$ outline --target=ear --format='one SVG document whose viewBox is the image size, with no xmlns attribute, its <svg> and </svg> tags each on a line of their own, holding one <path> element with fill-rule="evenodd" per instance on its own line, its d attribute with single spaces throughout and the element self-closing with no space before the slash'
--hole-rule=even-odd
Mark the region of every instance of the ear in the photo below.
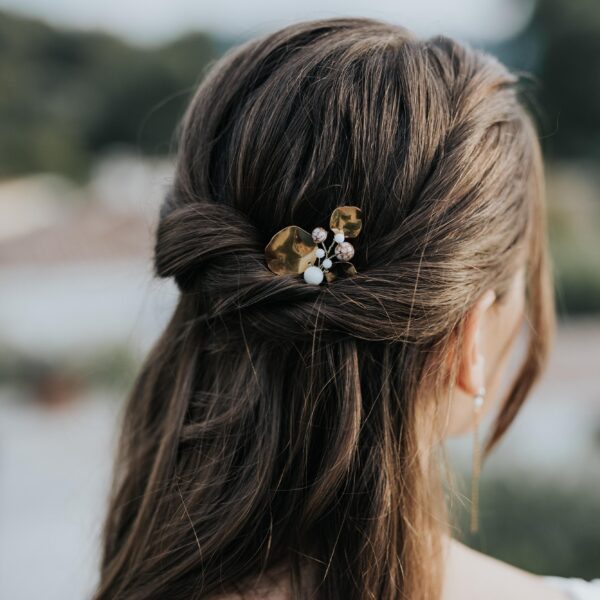
<svg viewBox="0 0 600 600">
<path fill-rule="evenodd" d="M 488 309 L 495 301 L 496 295 L 493 290 L 489 288 L 469 310 L 465 316 L 465 324 L 463 346 L 459 362 L 459 367 L 456 382 L 459 388 L 469 395 L 475 395 L 480 389 L 486 385 L 485 376 L 485 362 L 483 336 L 485 320 L 489 315 Z"/>
</svg>

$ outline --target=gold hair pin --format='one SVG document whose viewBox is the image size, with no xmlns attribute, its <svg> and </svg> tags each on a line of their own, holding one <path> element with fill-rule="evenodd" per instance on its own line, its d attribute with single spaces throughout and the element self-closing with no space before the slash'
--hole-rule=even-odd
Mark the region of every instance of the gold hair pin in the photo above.
<svg viewBox="0 0 600 600">
<path fill-rule="evenodd" d="M 265 249 L 266 262 L 269 269 L 277 275 L 293 274 L 297 275 L 303 273 L 305 282 L 319 286 L 325 277 L 328 283 L 339 277 L 351 277 L 358 273 L 350 261 L 354 255 L 354 246 L 345 239 L 357 237 L 362 228 L 361 209 L 354 206 L 339 206 L 332 213 L 329 227 L 335 236 L 328 248 L 325 243 L 329 235 L 327 230 L 318 226 L 310 233 L 295 225 L 288 226 L 274 234 Z M 339 261 L 333 262 L 333 257 Z"/>
</svg>

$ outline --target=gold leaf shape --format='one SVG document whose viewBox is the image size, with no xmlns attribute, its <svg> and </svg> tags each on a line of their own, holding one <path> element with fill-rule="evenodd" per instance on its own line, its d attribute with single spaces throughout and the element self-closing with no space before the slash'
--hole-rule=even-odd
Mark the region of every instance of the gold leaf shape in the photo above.
<svg viewBox="0 0 600 600">
<path fill-rule="evenodd" d="M 359 207 L 351 206 L 339 206 L 333 212 L 330 221 L 330 229 L 335 233 L 343 233 L 346 238 L 352 238 L 357 237 L 361 230 L 362 224 L 361 215 L 362 217 L 362 212 Z"/>
<path fill-rule="evenodd" d="M 351 263 L 347 262 L 334 262 L 329 270 L 325 273 L 325 277 L 327 282 L 331 282 L 339 278 L 343 278 L 352 277 L 357 275 L 357 271 L 355 267 Z"/>
<path fill-rule="evenodd" d="M 299 274 L 304 272 L 311 264 L 314 265 L 316 261 L 316 253 L 317 245 L 312 238 L 312 235 L 298 226 L 293 225 L 285 228 L 277 232 L 271 239 L 265 250 L 266 260 L 268 268 L 273 272 L 279 275 L 290 274 Z"/>
</svg>

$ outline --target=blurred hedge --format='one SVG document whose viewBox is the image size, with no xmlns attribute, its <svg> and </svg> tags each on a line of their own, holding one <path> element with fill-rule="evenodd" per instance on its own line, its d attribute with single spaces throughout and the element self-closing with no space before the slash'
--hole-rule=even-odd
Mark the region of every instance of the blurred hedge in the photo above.
<svg viewBox="0 0 600 600">
<path fill-rule="evenodd" d="M 169 151 L 175 124 L 205 68 L 220 50 L 211 36 L 200 32 L 187 35 L 171 43 L 155 48 L 135 47 L 109 34 L 56 28 L 39 21 L 0 12 L 0 71 L 3 83 L 0 89 L 0 177 L 39 171 L 59 172 L 83 180 L 95 155 L 115 145 L 126 145 L 148 154 L 164 154 Z"/>
<path fill-rule="evenodd" d="M 209 63 L 234 42 L 203 32 L 191 33 L 158 47 L 136 47 L 110 34 L 54 27 L 43 22 L 0 11 L 0 68 L 3 84 L 0 88 L 0 176 L 43 170 L 58 171 L 74 176 L 82 176 L 94 155 L 115 144 L 126 144 L 151 155 L 168 152 L 177 119 Z M 568 2 L 561 0 L 539 0 L 527 27 L 514 38 L 487 48 L 514 69 L 531 72 L 534 78 L 528 94 L 541 122 L 541 133 L 550 159 L 581 158 L 600 159 L 600 4 L 595 0 Z"/>
<path fill-rule="evenodd" d="M 457 518 L 464 541 L 469 545 L 487 554 L 526 570 L 542 575 L 552 575 L 590 579 L 600 577 L 600 490 L 592 485 L 574 489 L 561 488 L 559 483 L 514 477 L 505 479 L 482 480 L 480 507 L 480 525 L 478 533 L 471 535 L 468 531 L 468 512 L 465 507 L 457 509 Z"/>
</svg>

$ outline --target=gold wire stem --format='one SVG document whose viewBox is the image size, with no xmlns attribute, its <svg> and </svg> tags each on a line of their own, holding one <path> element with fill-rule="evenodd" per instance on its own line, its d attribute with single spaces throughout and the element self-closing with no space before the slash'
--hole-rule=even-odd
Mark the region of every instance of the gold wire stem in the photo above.
<svg viewBox="0 0 600 600">
<path fill-rule="evenodd" d="M 471 491 L 471 499 L 470 532 L 475 534 L 478 530 L 479 512 L 479 483 L 481 464 L 481 454 L 479 430 L 479 411 L 477 406 L 474 411 L 473 453 L 472 458 Z"/>
</svg>

